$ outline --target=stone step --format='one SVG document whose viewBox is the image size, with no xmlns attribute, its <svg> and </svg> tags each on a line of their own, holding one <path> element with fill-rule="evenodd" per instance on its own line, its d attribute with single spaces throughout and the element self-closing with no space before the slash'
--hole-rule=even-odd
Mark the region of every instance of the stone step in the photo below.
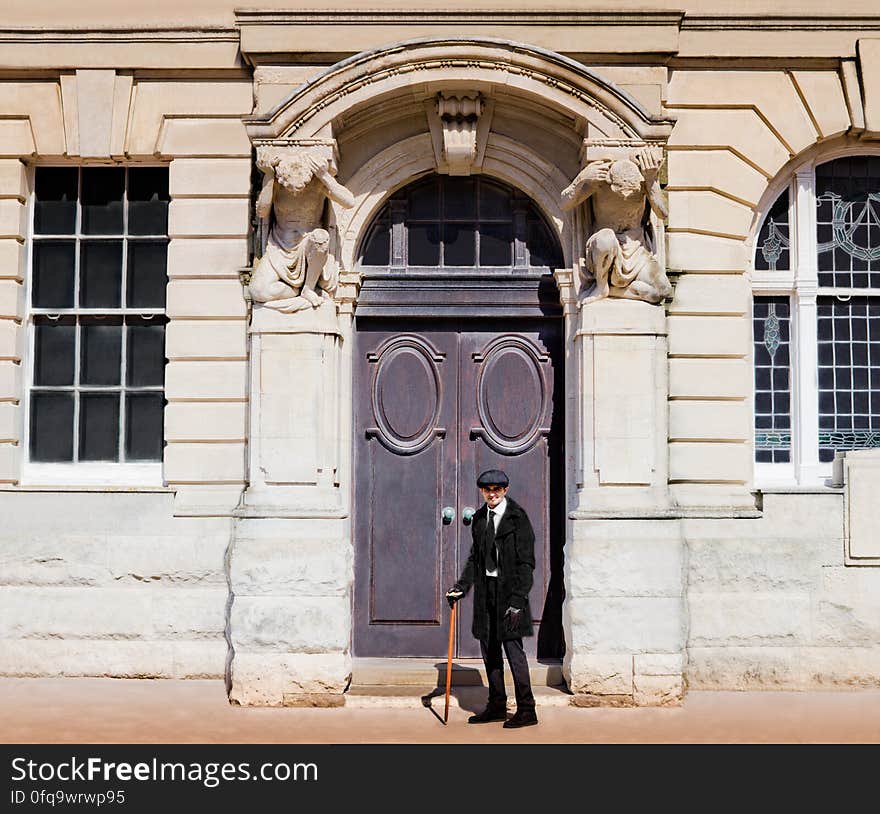
<svg viewBox="0 0 880 814">
<path fill-rule="evenodd" d="M 345 707 L 358 708 L 410 708 L 420 706 L 429 707 L 442 715 L 445 705 L 445 685 L 428 689 L 411 685 L 353 685 L 344 695 Z M 485 686 L 464 685 L 453 687 L 450 693 L 450 706 L 474 712 L 478 712 L 484 708 L 487 700 L 487 690 Z M 533 686 L 533 694 L 538 708 L 554 706 L 570 706 L 573 697 L 564 687 Z M 508 709 L 515 710 L 516 705 L 512 687 L 508 687 Z"/>
<path fill-rule="evenodd" d="M 441 659 L 407 658 L 362 658 L 354 657 L 352 665 L 352 686 L 411 686 L 420 687 L 426 692 L 428 687 L 445 687 L 447 662 Z M 452 685 L 486 687 L 485 673 L 482 659 L 453 659 L 452 674 Z M 530 679 L 533 687 L 556 687 L 564 686 L 561 660 L 543 660 L 539 662 L 530 659 Z M 505 680 L 510 684 L 511 677 L 505 660 Z"/>
</svg>

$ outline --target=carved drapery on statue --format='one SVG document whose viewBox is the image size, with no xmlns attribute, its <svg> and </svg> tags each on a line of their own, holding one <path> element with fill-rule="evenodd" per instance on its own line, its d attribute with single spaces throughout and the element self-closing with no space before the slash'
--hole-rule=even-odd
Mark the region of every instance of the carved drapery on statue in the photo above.
<svg viewBox="0 0 880 814">
<path fill-rule="evenodd" d="M 584 305 L 610 296 L 659 303 L 671 293 L 671 286 L 659 256 L 651 223 L 652 211 L 661 221 L 667 217 L 668 209 L 666 196 L 659 183 L 659 170 L 664 158 L 663 147 L 588 139 L 584 145 L 584 167 L 561 194 L 563 209 L 570 209 L 583 204 L 588 210 L 589 235 L 584 246 L 583 283 L 595 283 L 591 293 L 583 299 Z"/>
<path fill-rule="evenodd" d="M 257 165 L 263 174 L 263 183 L 256 206 L 258 218 L 269 227 L 263 255 L 255 260 L 249 286 L 251 300 L 273 310 L 288 313 L 320 308 L 324 303 L 331 303 L 338 279 L 338 266 L 333 249 L 335 230 L 325 214 L 327 197 L 344 209 L 353 206 L 354 198 L 351 192 L 335 180 L 337 165 L 334 140 L 310 140 L 285 145 L 265 144 L 257 146 Z"/>
</svg>

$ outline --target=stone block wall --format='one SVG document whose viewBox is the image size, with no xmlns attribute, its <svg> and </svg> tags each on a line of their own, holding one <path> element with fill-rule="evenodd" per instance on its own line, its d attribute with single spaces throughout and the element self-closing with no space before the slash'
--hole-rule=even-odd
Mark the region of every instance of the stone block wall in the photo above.
<svg viewBox="0 0 880 814">
<path fill-rule="evenodd" d="M 565 634 L 568 645 L 563 670 L 578 705 L 663 705 L 680 703 L 683 694 L 682 671 L 686 626 L 683 581 L 685 565 L 679 520 L 615 520 L 575 520 L 572 539 L 566 550 L 565 578 L 567 595 L 564 611 Z"/>
<path fill-rule="evenodd" d="M 351 677 L 351 587 L 353 576 L 352 549 L 342 520 L 241 517 L 236 520 L 235 542 L 229 557 L 231 645 L 230 700 L 243 705 L 340 705 Z"/>
<path fill-rule="evenodd" d="M 231 531 L 230 518 L 175 518 L 172 514 L 173 495 L 169 492 L 11 491 L 0 491 L 0 512 L 5 520 L 0 534 L 0 676 L 85 676 L 179 678 L 220 678 L 224 675 L 227 647 L 224 634 L 228 591 L 224 562 Z"/>
<path fill-rule="evenodd" d="M 761 689 L 810 689 L 846 686 L 880 686 L 880 569 L 844 566 L 843 495 L 832 493 L 763 494 L 763 518 L 734 520 L 684 519 L 682 525 L 686 549 L 687 614 L 688 618 L 686 680 L 689 689 L 738 690 Z"/>
</svg>

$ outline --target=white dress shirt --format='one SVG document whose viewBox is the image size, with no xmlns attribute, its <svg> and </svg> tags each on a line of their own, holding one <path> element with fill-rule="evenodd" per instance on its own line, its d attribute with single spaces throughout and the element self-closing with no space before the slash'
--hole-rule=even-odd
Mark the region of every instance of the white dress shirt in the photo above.
<svg viewBox="0 0 880 814">
<path fill-rule="evenodd" d="M 506 509 L 507 503 L 506 497 L 493 509 L 489 508 L 487 503 L 487 511 L 491 511 L 494 512 L 494 527 L 497 532 L 498 525 Z M 486 576 L 498 577 L 499 573 L 497 568 L 493 570 L 486 568 Z M 500 558 L 496 543 L 496 563 Z M 487 514 L 487 521 L 489 519 Z"/>
</svg>

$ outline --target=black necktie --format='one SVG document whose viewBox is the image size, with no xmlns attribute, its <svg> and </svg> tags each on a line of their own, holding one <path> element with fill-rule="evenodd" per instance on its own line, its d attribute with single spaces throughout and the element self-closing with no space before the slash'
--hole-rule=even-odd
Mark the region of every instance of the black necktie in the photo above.
<svg viewBox="0 0 880 814">
<path fill-rule="evenodd" d="M 495 511 L 488 511 L 487 523 L 485 533 L 486 559 L 486 567 L 488 571 L 493 571 L 497 569 L 496 551 L 495 542 L 495 525 L 494 523 Z"/>
</svg>

